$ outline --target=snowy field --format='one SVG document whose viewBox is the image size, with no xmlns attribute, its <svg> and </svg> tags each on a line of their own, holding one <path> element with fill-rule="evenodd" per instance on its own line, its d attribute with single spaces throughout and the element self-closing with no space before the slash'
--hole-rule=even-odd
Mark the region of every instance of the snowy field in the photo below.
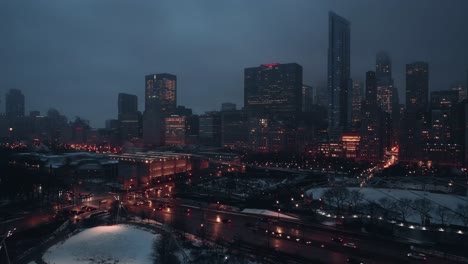
<svg viewBox="0 0 468 264">
<path fill-rule="evenodd" d="M 62 243 L 53 246 L 44 254 L 43 259 L 47 264 L 58 264 L 62 263 L 73 264 L 152 264 L 152 254 L 153 242 L 160 236 L 133 226 L 123 225 L 116 225 L 114 226 L 103 226 L 87 229 L 69 238 Z"/>
<path fill-rule="evenodd" d="M 272 217 L 277 217 L 294 220 L 298 220 L 297 218 L 287 215 L 272 211 L 268 210 L 260 209 L 245 209 L 241 211 L 243 213 L 254 214 L 267 216 Z"/>
<path fill-rule="evenodd" d="M 359 190 L 364 196 L 364 203 L 369 202 L 378 202 L 381 198 L 385 198 L 396 201 L 395 199 L 399 200 L 405 198 L 413 200 L 424 198 L 432 202 L 434 209 L 439 205 L 455 210 L 458 204 L 463 204 L 467 203 L 468 197 L 455 195 L 434 193 L 420 191 L 396 189 L 376 188 L 368 188 L 348 187 L 348 190 Z M 306 193 L 308 197 L 312 197 L 314 199 L 319 199 L 328 188 L 314 188 L 308 190 Z M 420 222 L 420 218 L 418 214 L 413 214 L 407 220 L 411 222 Z M 435 212 L 432 212 L 432 222 L 438 222 Z M 462 224 L 458 220 L 454 219 L 452 223 L 455 224 Z"/>
</svg>

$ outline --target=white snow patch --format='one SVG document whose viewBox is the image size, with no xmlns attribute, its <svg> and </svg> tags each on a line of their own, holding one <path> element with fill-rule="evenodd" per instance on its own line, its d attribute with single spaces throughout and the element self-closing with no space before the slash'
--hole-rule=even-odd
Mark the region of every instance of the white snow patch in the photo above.
<svg viewBox="0 0 468 264">
<path fill-rule="evenodd" d="M 245 209 L 241 211 L 243 213 L 256 214 L 268 216 L 273 217 L 277 217 L 289 219 L 295 220 L 299 220 L 296 218 L 291 216 L 276 212 L 268 210 L 262 209 Z"/>
<path fill-rule="evenodd" d="M 69 238 L 61 244 L 55 245 L 48 249 L 43 258 L 46 263 L 52 264 L 56 263 L 79 264 L 117 264 L 152 264 L 152 255 L 153 241 L 159 239 L 159 235 L 131 226 L 125 225 L 115 225 L 113 226 L 103 226 L 87 229 Z"/>
</svg>

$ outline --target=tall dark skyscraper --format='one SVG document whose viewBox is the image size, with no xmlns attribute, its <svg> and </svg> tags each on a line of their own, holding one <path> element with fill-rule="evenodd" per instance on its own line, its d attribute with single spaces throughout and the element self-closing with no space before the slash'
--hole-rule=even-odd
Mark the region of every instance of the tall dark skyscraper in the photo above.
<svg viewBox="0 0 468 264">
<path fill-rule="evenodd" d="M 359 81 L 355 81 L 353 82 L 352 103 L 352 126 L 355 130 L 360 124 L 361 114 L 361 106 L 363 94 L 362 89 L 362 85 Z"/>
<path fill-rule="evenodd" d="M 371 105 L 377 105 L 377 86 L 376 73 L 373 71 L 368 71 L 366 74 L 366 101 Z"/>
<path fill-rule="evenodd" d="M 384 153 L 386 139 L 385 120 L 385 115 L 383 110 L 378 106 L 377 97 L 377 88 L 376 73 L 372 71 L 368 71 L 366 74 L 366 99 L 362 105 L 361 120 L 361 137 L 359 151 L 359 158 L 363 160 L 374 162 L 381 161 Z"/>
<path fill-rule="evenodd" d="M 5 107 L 6 105 L 5 112 L 6 116 L 9 118 L 21 117 L 25 115 L 25 98 L 21 91 L 17 89 L 10 89 L 6 95 L 5 100 Z"/>
<path fill-rule="evenodd" d="M 165 115 L 169 115 L 175 112 L 176 107 L 177 103 L 177 79 L 175 75 L 164 73 L 160 74 L 156 74 L 148 75 L 145 78 L 146 85 L 145 94 L 145 111 L 150 107 L 154 107 L 155 105 L 154 101 L 157 100 L 159 101 L 159 106 L 161 113 Z"/>
<path fill-rule="evenodd" d="M 147 75 L 145 78 L 145 111 L 143 117 L 143 139 L 146 144 L 156 146 L 164 144 L 164 137 L 165 133 L 164 122 L 164 118 L 169 116 L 176 111 L 176 103 L 177 105 L 176 96 L 177 84 L 176 76 L 171 74 L 164 73 L 162 74 L 157 74 Z"/>
<path fill-rule="evenodd" d="M 429 78 L 429 71 L 427 62 L 414 62 L 416 63 L 406 64 L 406 107 L 408 112 L 421 114 L 428 110 L 428 105 Z"/>
<path fill-rule="evenodd" d="M 392 65 L 391 60 L 389 56 L 386 52 L 382 51 L 381 51 L 377 53 L 376 60 L 376 70 L 377 86 L 388 86 L 393 85 L 392 72 Z"/>
<path fill-rule="evenodd" d="M 393 103 L 392 105 L 394 95 L 392 73 L 392 65 L 391 60 L 389 56 L 386 52 L 382 51 L 377 53 L 376 60 L 376 74 L 377 96 L 377 101 L 382 109 L 389 114 L 393 112 L 392 111 Z"/>
<path fill-rule="evenodd" d="M 249 113 L 264 114 L 277 114 L 294 115 L 301 112 L 302 108 L 302 81 L 303 71 L 302 66 L 296 63 L 280 64 L 276 62 L 271 64 L 264 64 L 258 67 L 248 68 L 244 69 L 244 106 Z"/>
<path fill-rule="evenodd" d="M 128 139 L 137 138 L 139 135 L 139 116 L 138 109 L 137 96 L 135 95 L 127 94 L 123 93 L 119 93 L 118 98 L 118 116 L 120 137 L 124 140 Z"/>
<path fill-rule="evenodd" d="M 342 17 L 330 11 L 329 16 L 329 37 L 328 60 L 328 70 L 329 114 L 329 131 L 342 131 L 348 129 L 351 121 L 351 90 L 352 82 L 350 79 L 350 22 Z"/>
<path fill-rule="evenodd" d="M 314 103 L 313 88 L 312 86 L 306 85 L 304 84 L 302 88 L 302 111 L 305 112 L 310 112 L 312 111 L 312 107 Z"/>
</svg>

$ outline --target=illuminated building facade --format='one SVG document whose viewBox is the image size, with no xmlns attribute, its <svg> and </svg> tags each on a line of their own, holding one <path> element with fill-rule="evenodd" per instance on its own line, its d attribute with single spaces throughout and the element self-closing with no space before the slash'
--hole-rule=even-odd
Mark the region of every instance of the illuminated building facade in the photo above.
<svg viewBox="0 0 468 264">
<path fill-rule="evenodd" d="M 186 119 L 184 116 L 172 115 L 170 116 L 165 118 L 165 145 L 177 145 L 181 146 L 185 145 L 186 129 Z"/>
<path fill-rule="evenodd" d="M 145 109 L 155 107 L 150 105 L 154 102 L 155 98 L 159 101 L 159 105 L 161 113 L 166 114 L 171 114 L 175 112 L 177 103 L 177 80 L 176 76 L 171 74 L 166 73 L 157 74 L 147 75 L 145 78 L 146 87 L 145 90 Z"/>
<path fill-rule="evenodd" d="M 143 117 L 143 139 L 146 145 L 159 146 L 164 143 L 165 130 L 164 127 L 164 118 L 173 114 L 176 110 L 177 100 L 176 102 L 177 79 L 175 75 L 165 73 L 161 74 L 157 74 L 147 75 L 145 78 L 145 111 Z"/>
<path fill-rule="evenodd" d="M 247 112 L 254 115 L 275 114 L 294 116 L 302 111 L 302 105 L 302 67 L 298 64 L 294 63 L 280 64 L 275 62 L 270 64 L 263 64 L 259 67 L 247 68 L 244 71 L 244 105 Z"/>
<path fill-rule="evenodd" d="M 360 142 L 360 135 L 356 133 L 347 133 L 342 135 L 342 140 L 343 156 L 348 159 L 356 159 L 358 154 L 358 150 Z"/>
<path fill-rule="evenodd" d="M 344 18 L 330 11 L 329 16 L 329 36 L 328 59 L 328 81 L 329 127 L 328 125 L 330 131 L 337 130 L 339 132 L 346 131 L 351 123 L 351 90 L 352 82 L 350 78 L 350 22 Z"/>
<path fill-rule="evenodd" d="M 118 168 L 118 175 L 121 182 L 123 182 L 125 189 L 137 188 L 151 184 L 155 184 L 162 180 L 171 180 L 175 175 L 187 172 L 192 170 L 191 157 L 187 154 L 180 154 L 157 152 L 138 152 L 133 154 L 109 155 L 111 159 L 119 161 Z"/>
</svg>

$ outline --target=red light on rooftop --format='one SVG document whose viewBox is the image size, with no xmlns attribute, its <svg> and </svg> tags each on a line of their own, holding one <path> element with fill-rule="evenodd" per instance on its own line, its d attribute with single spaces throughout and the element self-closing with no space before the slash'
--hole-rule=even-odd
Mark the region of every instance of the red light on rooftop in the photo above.
<svg viewBox="0 0 468 264">
<path fill-rule="evenodd" d="M 268 64 L 262 64 L 262 66 L 267 67 L 273 67 L 279 65 L 279 63 L 270 63 Z"/>
</svg>

